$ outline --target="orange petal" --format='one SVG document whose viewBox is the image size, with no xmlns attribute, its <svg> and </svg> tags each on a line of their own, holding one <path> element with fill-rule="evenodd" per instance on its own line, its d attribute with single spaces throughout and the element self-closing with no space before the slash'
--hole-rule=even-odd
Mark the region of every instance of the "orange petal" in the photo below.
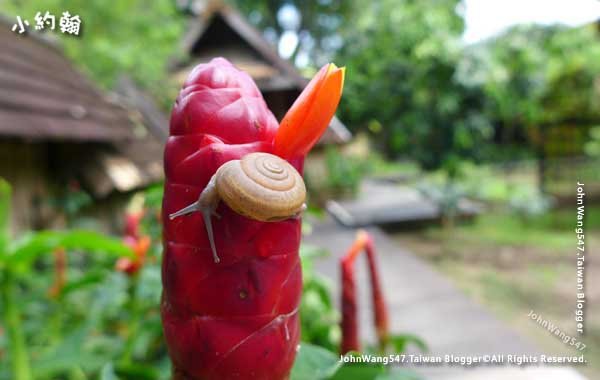
<svg viewBox="0 0 600 380">
<path fill-rule="evenodd" d="M 361 229 L 357 233 L 355 240 L 352 245 L 343 258 L 342 261 L 346 261 L 353 262 L 356 258 L 369 244 L 370 238 L 367 232 Z"/>
<path fill-rule="evenodd" d="M 134 250 L 136 257 L 141 258 L 145 256 L 151 245 L 151 239 L 147 236 L 143 236 L 139 239 L 138 239 L 135 245 Z"/>
<path fill-rule="evenodd" d="M 309 83 L 294 103 L 281 122 L 274 141 L 274 153 L 285 159 L 306 155 L 325 131 L 335 113 L 341 97 L 344 79 L 345 68 L 338 68 L 333 64 L 329 64 L 322 67 L 317 74 Z"/>
</svg>

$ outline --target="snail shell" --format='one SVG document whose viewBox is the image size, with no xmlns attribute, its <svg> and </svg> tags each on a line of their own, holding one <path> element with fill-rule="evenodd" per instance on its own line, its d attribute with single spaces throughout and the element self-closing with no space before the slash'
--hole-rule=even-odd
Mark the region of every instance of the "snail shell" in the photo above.
<svg viewBox="0 0 600 380">
<path fill-rule="evenodd" d="M 236 212 L 247 217 L 261 221 L 275 221 L 287 219 L 300 213 L 303 209 L 306 196 L 306 189 L 302 178 L 296 169 L 286 161 L 279 157 L 268 153 L 249 153 L 240 160 L 230 161 L 220 167 L 215 176 L 215 186 L 220 199 Z"/>
<path fill-rule="evenodd" d="M 299 216 L 305 207 L 306 189 L 302 178 L 295 168 L 286 161 L 277 156 L 266 153 L 250 153 L 238 160 L 229 161 L 221 166 L 210 180 L 197 201 L 169 215 L 171 220 L 184 215 L 198 211 L 202 213 L 215 264 L 220 262 L 216 248 L 211 219 L 212 215 L 218 216 L 216 209 L 220 200 L 224 201 L 231 209 L 240 214 L 253 219 L 266 222 L 282 220 Z"/>
</svg>

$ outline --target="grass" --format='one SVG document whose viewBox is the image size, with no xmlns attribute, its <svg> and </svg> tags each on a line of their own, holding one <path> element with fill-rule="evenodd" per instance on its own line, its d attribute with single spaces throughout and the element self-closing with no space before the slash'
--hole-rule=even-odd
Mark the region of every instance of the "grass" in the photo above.
<svg viewBox="0 0 600 380">
<path fill-rule="evenodd" d="M 456 227 L 458 239 L 474 244 L 507 246 L 534 246 L 538 248 L 545 248 L 553 251 L 574 248 L 574 230 L 576 214 L 572 209 L 555 211 L 540 216 L 524 217 L 508 212 L 497 212 L 484 214 L 479 217 L 471 224 Z M 586 229 L 600 229 L 600 206 L 591 206 L 586 209 L 587 218 L 586 223 Z M 425 231 L 429 237 L 439 239 L 444 232 L 437 228 Z"/>
<path fill-rule="evenodd" d="M 516 330 L 533 341 L 546 352 L 558 355 L 573 355 L 578 353 L 526 317 L 532 309 L 567 332 L 575 336 L 573 316 L 575 292 L 575 211 L 572 207 L 567 209 L 554 210 L 543 215 L 525 218 L 505 210 L 496 210 L 481 216 L 471 223 L 457 225 L 450 231 L 435 227 L 420 231 L 398 232 L 394 234 L 395 239 L 410 250 L 428 260 L 455 283 L 462 290 L 472 298 L 481 303 Z M 586 271 L 588 304 L 586 312 L 587 334 L 582 340 L 588 347 L 585 353 L 590 365 L 579 369 L 590 378 L 600 378 L 600 320 L 592 318 L 600 312 L 600 306 L 595 298 L 600 294 L 593 283 L 600 275 L 600 266 L 588 262 Z M 586 209 L 586 242 L 589 258 L 593 247 L 600 246 L 600 205 L 587 204 Z"/>
<path fill-rule="evenodd" d="M 478 217 L 474 222 L 457 226 L 452 232 L 455 237 L 446 243 L 456 243 L 488 246 L 492 245 L 501 246 L 532 246 L 552 251 L 561 251 L 572 248 L 574 244 L 574 229 L 576 215 L 574 209 L 560 209 L 542 215 L 526 217 L 505 211 L 486 213 Z M 587 230 L 600 230 L 600 205 L 589 205 L 586 209 L 586 218 L 585 225 Z M 424 231 L 423 236 L 431 240 L 439 240 L 444 239 L 448 232 L 436 227 Z"/>
<path fill-rule="evenodd" d="M 509 166 L 461 164 L 455 185 L 458 191 L 471 199 L 481 201 L 488 206 L 488 210 L 471 222 L 457 224 L 451 230 L 435 226 L 419 231 L 394 232 L 394 238 L 403 246 L 429 261 L 452 280 L 462 290 L 548 353 L 559 355 L 573 355 L 579 353 L 530 320 L 527 316 L 532 309 L 565 331 L 576 336 L 573 314 L 575 307 L 576 281 L 575 251 L 577 242 L 575 234 L 576 216 L 575 205 L 538 214 L 553 202 L 539 193 L 536 161 L 522 161 Z M 589 261 L 586 266 L 587 296 L 586 327 L 587 335 L 581 340 L 589 346 L 585 353 L 590 365 L 579 369 L 590 378 L 600 378 L 600 320 L 592 316 L 600 314 L 600 286 L 594 283 L 600 276 L 600 266 Z M 444 189 L 448 175 L 443 171 L 423 173 L 413 164 L 402 162 L 387 162 L 372 156 L 372 176 L 397 176 L 405 178 L 405 185 Z M 591 257 L 591 251 L 600 245 L 600 204 L 593 204 L 587 199 L 585 229 L 586 235 L 587 259 Z M 574 179 L 564 177 L 561 182 L 551 181 L 548 188 L 562 195 L 575 196 Z M 580 164 L 576 173 L 591 182 L 585 186 L 588 196 L 595 191 L 593 180 L 599 177 L 595 166 L 583 169 Z M 563 166 L 561 170 L 575 169 Z"/>
<path fill-rule="evenodd" d="M 420 173 L 419 165 L 411 161 L 403 161 L 399 160 L 395 161 L 386 160 L 380 155 L 371 152 L 368 158 L 368 164 L 370 167 L 370 175 L 377 177 L 380 176 L 382 177 L 401 174 L 405 177 L 414 177 Z"/>
</svg>

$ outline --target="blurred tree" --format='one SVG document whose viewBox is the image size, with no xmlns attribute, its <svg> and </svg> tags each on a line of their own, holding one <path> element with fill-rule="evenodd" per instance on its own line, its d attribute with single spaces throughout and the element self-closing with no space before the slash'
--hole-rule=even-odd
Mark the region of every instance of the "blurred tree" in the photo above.
<svg viewBox="0 0 600 380">
<path fill-rule="evenodd" d="M 319 67 L 331 59 L 333 53 L 342 45 L 342 38 L 339 31 L 343 24 L 349 22 L 351 16 L 357 9 L 358 2 L 354 0 L 331 0 L 311 1 L 289 0 L 228 0 L 242 11 L 252 23 L 264 32 L 266 38 L 279 47 L 280 53 L 302 67 L 310 65 Z"/>
<path fill-rule="evenodd" d="M 480 63 L 480 71 L 485 77 L 485 91 L 488 101 L 488 115 L 497 122 L 502 133 L 502 140 L 507 141 L 516 136 L 535 136 L 544 132 L 544 126 L 565 123 L 580 125 L 598 123 L 600 116 L 600 40 L 594 27 L 569 28 L 562 26 L 538 26 L 531 25 L 512 27 L 509 31 L 479 47 Z"/>
<path fill-rule="evenodd" d="M 183 31 L 185 18 L 177 9 L 173 0 L 156 0 L 152 1 L 134 0 L 122 0 L 108 3 L 100 0 L 4 0 L 2 9 L 10 17 L 18 15 L 30 21 L 30 30 L 34 29 L 36 13 L 48 11 L 56 17 L 56 29 L 43 31 L 51 38 L 60 38 L 67 54 L 94 79 L 105 87 L 111 87 L 120 72 L 128 72 L 142 85 L 159 94 L 164 91 L 164 80 L 166 76 L 166 63 L 177 51 L 179 40 Z M 58 24 L 63 11 L 67 11 L 74 15 L 79 15 L 81 20 L 81 31 L 79 37 L 61 33 Z"/>
<path fill-rule="evenodd" d="M 490 139 L 492 128 L 481 113 L 482 105 L 481 86 L 476 83 L 462 83 L 457 71 L 461 50 L 459 39 L 463 30 L 463 20 L 459 14 L 461 3 L 457 0 L 445 0 L 424 2 L 409 0 L 401 1 L 383 0 L 364 7 L 359 17 L 344 27 L 344 44 L 336 60 L 347 66 L 348 74 L 341 109 L 343 120 L 355 128 L 368 128 L 389 158 L 403 154 L 415 159 L 426 169 L 433 169 L 444 166 L 452 177 L 455 173 L 459 159 L 463 157 L 476 158 L 483 141 Z"/>
<path fill-rule="evenodd" d="M 600 40 L 594 25 L 573 28 L 557 25 L 548 26 L 530 25 L 520 25 L 512 28 L 502 35 L 477 47 L 479 59 L 479 72 L 484 78 L 488 117 L 496 126 L 496 141 L 505 146 L 516 145 L 533 153 L 538 161 L 538 184 L 542 193 L 556 191 L 556 186 L 563 172 L 547 158 L 565 157 L 582 154 L 590 148 L 584 144 L 592 130 L 592 126 L 600 124 Z M 585 170 L 577 167 L 569 167 L 572 171 Z"/>
</svg>

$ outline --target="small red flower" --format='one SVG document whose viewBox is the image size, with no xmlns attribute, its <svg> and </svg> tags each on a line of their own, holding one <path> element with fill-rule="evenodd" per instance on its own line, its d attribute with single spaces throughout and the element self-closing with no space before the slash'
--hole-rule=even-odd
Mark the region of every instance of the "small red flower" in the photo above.
<svg viewBox="0 0 600 380">
<path fill-rule="evenodd" d="M 143 211 L 132 213 L 127 213 L 125 216 L 125 227 L 124 232 L 125 236 L 130 236 L 136 238 L 138 238 L 140 234 L 140 227 L 141 221 L 144 215 Z"/>
<path fill-rule="evenodd" d="M 138 240 L 127 236 L 124 241 L 134 252 L 135 258 L 131 259 L 126 257 L 119 258 L 114 268 L 129 275 L 135 275 L 142 267 L 145 261 L 146 255 L 151 245 L 151 239 L 147 236 L 141 236 Z"/>
<path fill-rule="evenodd" d="M 55 273 L 55 278 L 53 283 L 51 287 L 49 288 L 48 293 L 51 298 L 55 298 L 59 296 L 66 282 L 67 261 L 67 257 L 65 249 L 61 247 L 56 249 L 53 253 L 54 257 Z"/>
<path fill-rule="evenodd" d="M 151 245 L 151 240 L 148 236 L 140 235 L 140 224 L 144 214 L 143 210 L 135 213 L 126 213 L 125 217 L 124 238 L 124 243 L 132 249 L 134 253 L 134 258 L 123 257 L 118 259 L 115 265 L 115 269 L 130 275 L 134 275 L 140 270 L 144 263 L 148 251 Z"/>
</svg>

